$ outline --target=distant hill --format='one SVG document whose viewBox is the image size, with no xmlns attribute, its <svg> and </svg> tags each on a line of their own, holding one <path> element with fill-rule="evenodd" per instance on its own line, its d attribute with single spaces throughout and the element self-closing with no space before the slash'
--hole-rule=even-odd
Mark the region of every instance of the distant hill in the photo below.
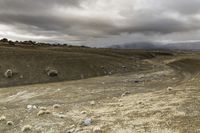
<svg viewBox="0 0 200 133">
<path fill-rule="evenodd" d="M 181 43 L 172 43 L 166 44 L 160 48 L 167 49 L 173 49 L 182 50 L 186 50 L 199 51 L 200 49 L 200 42 L 185 42 Z"/>
<path fill-rule="evenodd" d="M 119 45 L 114 45 L 109 48 L 125 49 L 137 49 L 154 50 L 158 49 L 165 50 L 186 50 L 199 51 L 200 49 L 200 42 L 191 42 L 175 43 L 171 43 L 163 44 L 159 43 L 143 42 L 136 42 L 127 44 Z"/>
<path fill-rule="evenodd" d="M 157 46 L 155 44 L 147 42 L 137 42 L 135 43 L 130 43 L 122 45 L 114 45 L 109 48 L 125 49 L 157 49 Z"/>
</svg>

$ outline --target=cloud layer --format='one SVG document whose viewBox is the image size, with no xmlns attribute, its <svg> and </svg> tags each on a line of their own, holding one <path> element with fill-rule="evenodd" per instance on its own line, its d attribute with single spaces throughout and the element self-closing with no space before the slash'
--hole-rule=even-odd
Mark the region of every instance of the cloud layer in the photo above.
<svg viewBox="0 0 200 133">
<path fill-rule="evenodd" d="M 81 44 L 95 46 L 104 46 L 116 44 L 142 41 L 159 41 L 163 42 L 168 41 L 185 41 L 198 40 L 199 36 L 198 35 L 200 28 L 200 1 L 198 0 L 155 0 L 76 0 L 0 0 L 0 37 L 5 37 L 22 40 L 31 39 L 40 41 L 59 42 L 63 42 L 75 44 Z"/>
</svg>

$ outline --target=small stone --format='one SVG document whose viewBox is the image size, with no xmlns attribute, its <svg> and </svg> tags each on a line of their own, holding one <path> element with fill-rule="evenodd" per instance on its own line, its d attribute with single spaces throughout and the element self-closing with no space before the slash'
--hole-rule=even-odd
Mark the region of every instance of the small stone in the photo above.
<svg viewBox="0 0 200 133">
<path fill-rule="evenodd" d="M 47 110 L 47 108 L 45 107 L 41 107 L 38 109 L 43 110 Z"/>
<path fill-rule="evenodd" d="M 124 67 L 124 69 L 128 67 L 124 66 L 122 66 L 123 69 Z"/>
<path fill-rule="evenodd" d="M 37 109 L 37 106 L 35 105 L 33 105 L 33 109 Z"/>
<path fill-rule="evenodd" d="M 167 89 L 168 91 L 172 91 L 174 89 L 172 87 L 168 87 Z"/>
<path fill-rule="evenodd" d="M 75 129 L 76 128 L 73 128 L 68 130 L 67 129 L 66 133 L 74 133 Z"/>
<path fill-rule="evenodd" d="M 84 125 L 86 126 L 90 126 L 92 123 L 92 119 L 90 118 L 86 118 L 83 122 Z"/>
<path fill-rule="evenodd" d="M 6 120 L 6 116 L 2 115 L 0 118 L 0 121 L 5 121 Z"/>
<path fill-rule="evenodd" d="M 5 77 L 7 78 L 11 78 L 13 75 L 13 71 L 10 69 L 8 69 L 4 74 Z"/>
<path fill-rule="evenodd" d="M 47 72 L 47 75 L 51 77 L 55 77 L 58 76 L 58 71 L 54 69 L 50 70 Z"/>
<path fill-rule="evenodd" d="M 22 132 L 24 132 L 31 131 L 32 130 L 32 126 L 30 125 L 26 125 L 22 128 Z"/>
<path fill-rule="evenodd" d="M 27 109 L 30 110 L 34 107 L 31 105 L 27 105 Z"/>
<path fill-rule="evenodd" d="M 130 94 L 132 94 L 128 91 L 125 92 L 120 96 L 124 97 Z"/>
<path fill-rule="evenodd" d="M 82 111 L 81 114 L 86 114 L 86 111 Z"/>
<path fill-rule="evenodd" d="M 95 105 L 95 101 L 92 101 L 91 100 L 90 105 Z"/>
<path fill-rule="evenodd" d="M 82 130 L 84 130 L 79 127 L 77 127 L 74 132 L 77 133 L 81 133 Z"/>
<path fill-rule="evenodd" d="M 93 128 L 93 132 L 96 133 L 100 133 L 101 131 L 101 127 L 97 126 Z"/>
<path fill-rule="evenodd" d="M 67 117 L 65 115 L 61 114 L 59 114 L 58 117 L 63 119 L 63 118 Z"/>
<path fill-rule="evenodd" d="M 7 124 L 9 126 L 11 126 L 15 124 L 11 121 L 8 121 Z"/>
<path fill-rule="evenodd" d="M 46 110 L 45 113 L 46 114 L 51 114 L 51 111 L 50 110 Z"/>
<path fill-rule="evenodd" d="M 57 104 L 53 105 L 53 108 L 60 108 L 60 106 L 62 105 Z"/>
<path fill-rule="evenodd" d="M 41 116 L 45 114 L 45 111 L 44 110 L 40 110 L 37 114 L 37 116 Z"/>
<path fill-rule="evenodd" d="M 22 75 L 20 75 L 20 79 L 23 79 L 25 77 Z"/>
</svg>

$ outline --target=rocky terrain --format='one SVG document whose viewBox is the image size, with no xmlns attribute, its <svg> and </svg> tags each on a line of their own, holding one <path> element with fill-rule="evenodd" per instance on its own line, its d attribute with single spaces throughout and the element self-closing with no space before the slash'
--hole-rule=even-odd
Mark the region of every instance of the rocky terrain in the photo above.
<svg viewBox="0 0 200 133">
<path fill-rule="evenodd" d="M 0 70 L 0 84 L 2 87 L 0 91 L 0 132 L 5 133 L 20 133 L 24 132 L 31 133 L 200 133 L 200 93 L 199 89 L 200 71 L 200 55 L 198 52 L 194 53 L 184 52 L 166 52 L 144 51 L 106 49 L 80 48 L 73 48 L 47 47 L 33 48 L 11 47 L 1 46 L 0 51 L 0 61 L 1 65 Z M 10 78 L 8 70 L 12 72 Z M 8 76 L 4 76 L 6 71 Z"/>
</svg>

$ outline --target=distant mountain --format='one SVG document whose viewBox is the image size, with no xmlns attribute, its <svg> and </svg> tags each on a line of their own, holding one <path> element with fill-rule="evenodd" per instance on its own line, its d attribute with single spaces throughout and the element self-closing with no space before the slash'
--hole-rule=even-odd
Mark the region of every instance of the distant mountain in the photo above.
<svg viewBox="0 0 200 133">
<path fill-rule="evenodd" d="M 163 50 L 186 50 L 199 51 L 200 49 L 200 42 L 191 42 L 175 43 L 171 43 L 163 44 L 159 43 L 143 42 L 134 42 L 136 43 L 132 43 L 120 45 L 114 45 L 109 48 L 127 49 L 137 49 L 154 50 L 160 49 Z"/>
<path fill-rule="evenodd" d="M 131 43 L 120 45 L 114 45 L 109 48 L 127 49 L 157 49 L 156 45 L 152 43 L 146 42 L 137 42 L 135 43 Z"/>
<path fill-rule="evenodd" d="M 172 43 L 166 44 L 163 46 L 161 47 L 164 49 L 170 49 L 185 50 L 195 50 L 199 51 L 200 49 L 200 42 L 185 42 L 181 43 Z"/>
</svg>

